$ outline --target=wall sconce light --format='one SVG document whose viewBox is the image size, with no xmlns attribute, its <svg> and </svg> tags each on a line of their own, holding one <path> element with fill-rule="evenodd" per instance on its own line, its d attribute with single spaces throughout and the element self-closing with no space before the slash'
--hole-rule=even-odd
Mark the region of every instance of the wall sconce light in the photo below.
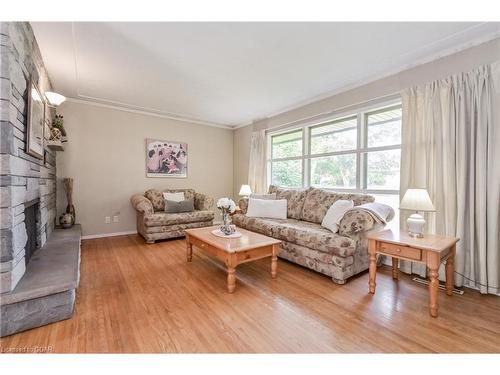
<svg viewBox="0 0 500 375">
<path fill-rule="evenodd" d="M 47 99 L 51 107 L 56 107 L 63 103 L 66 99 L 66 97 L 62 95 L 55 92 L 45 92 L 45 96 Z"/>
</svg>

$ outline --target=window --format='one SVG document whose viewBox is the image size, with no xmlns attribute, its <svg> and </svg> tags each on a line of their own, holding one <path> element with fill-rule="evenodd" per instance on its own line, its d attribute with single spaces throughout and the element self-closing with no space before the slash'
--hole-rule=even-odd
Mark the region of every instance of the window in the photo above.
<svg viewBox="0 0 500 375">
<path fill-rule="evenodd" d="M 304 187 L 311 186 L 340 191 L 364 192 L 374 195 L 377 201 L 392 205 L 396 212 L 396 216 L 390 226 L 396 228 L 400 227 L 398 213 L 401 146 L 401 104 L 392 104 L 377 109 L 362 111 L 318 124 L 308 125 L 286 132 L 270 134 L 270 145 L 268 158 L 270 182 L 275 185 L 287 187 Z"/>
<path fill-rule="evenodd" d="M 271 137 L 271 153 L 273 162 L 271 165 L 271 184 L 287 187 L 299 187 L 303 185 L 303 129 L 299 130 L 277 135 Z"/>
</svg>

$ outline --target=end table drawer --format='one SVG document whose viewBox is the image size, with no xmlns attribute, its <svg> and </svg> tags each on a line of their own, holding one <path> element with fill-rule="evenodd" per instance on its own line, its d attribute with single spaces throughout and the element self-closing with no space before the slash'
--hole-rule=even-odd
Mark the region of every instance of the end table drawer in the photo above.
<svg viewBox="0 0 500 375">
<path fill-rule="evenodd" d="M 421 250 L 419 249 L 389 243 L 385 243 L 381 242 L 383 243 L 379 243 L 378 250 L 379 251 L 385 254 L 399 256 L 405 258 L 416 260 L 421 260 L 422 258 Z"/>
</svg>

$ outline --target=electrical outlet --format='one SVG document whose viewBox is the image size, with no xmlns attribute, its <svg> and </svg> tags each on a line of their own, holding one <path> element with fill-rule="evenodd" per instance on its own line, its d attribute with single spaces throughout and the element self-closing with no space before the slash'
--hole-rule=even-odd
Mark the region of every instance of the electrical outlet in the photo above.
<svg viewBox="0 0 500 375">
<path fill-rule="evenodd" d="M 106 216 L 105 219 L 105 223 L 107 224 L 111 223 L 111 219 L 110 216 Z"/>
<path fill-rule="evenodd" d="M 113 216 L 113 221 L 114 223 L 118 223 L 119 221 L 119 217 L 120 216 L 117 215 Z"/>
</svg>

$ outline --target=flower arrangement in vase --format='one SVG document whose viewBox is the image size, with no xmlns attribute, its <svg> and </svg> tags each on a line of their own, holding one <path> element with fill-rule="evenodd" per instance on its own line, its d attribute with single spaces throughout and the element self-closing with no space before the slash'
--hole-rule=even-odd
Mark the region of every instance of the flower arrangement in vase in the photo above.
<svg viewBox="0 0 500 375">
<path fill-rule="evenodd" d="M 223 224 L 220 228 L 221 232 L 226 235 L 232 235 L 235 231 L 235 227 L 231 225 L 231 219 L 230 214 L 234 213 L 236 209 L 236 205 L 234 201 L 227 197 L 223 197 L 218 200 L 217 204 L 217 208 L 221 210 L 223 222 Z"/>
</svg>

